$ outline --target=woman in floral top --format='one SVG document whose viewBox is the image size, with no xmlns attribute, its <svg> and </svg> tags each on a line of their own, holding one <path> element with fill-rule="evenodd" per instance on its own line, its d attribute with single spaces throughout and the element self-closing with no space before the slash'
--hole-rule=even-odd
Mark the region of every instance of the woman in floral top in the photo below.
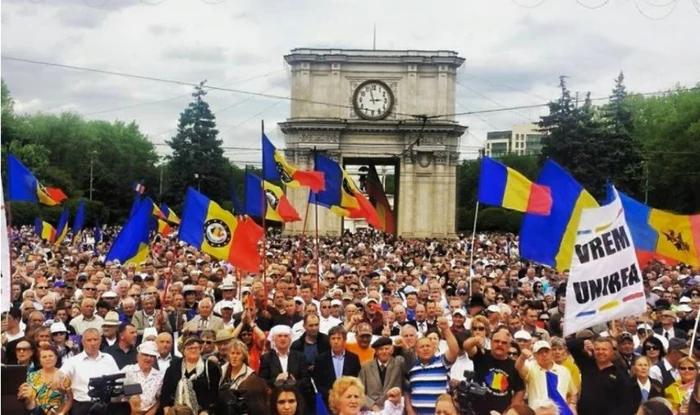
<svg viewBox="0 0 700 415">
<path fill-rule="evenodd" d="M 54 346 L 46 345 L 42 345 L 42 347 L 38 352 L 41 365 L 41 369 L 28 374 L 26 383 L 21 384 L 18 395 L 18 399 L 23 400 L 27 409 L 33 414 L 45 414 L 66 415 L 69 411 L 72 405 L 73 400 L 71 392 L 71 381 L 69 377 L 62 375 L 57 369 L 58 353 Z M 58 389 L 53 389 L 56 384 L 60 385 Z"/>
</svg>

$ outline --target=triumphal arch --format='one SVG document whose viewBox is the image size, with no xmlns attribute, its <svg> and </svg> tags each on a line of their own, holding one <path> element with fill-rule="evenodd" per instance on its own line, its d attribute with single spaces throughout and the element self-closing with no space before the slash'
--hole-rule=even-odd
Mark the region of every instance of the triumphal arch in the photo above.
<svg viewBox="0 0 700 415">
<path fill-rule="evenodd" d="M 465 61 L 454 51 L 312 49 L 299 47 L 284 57 L 291 71 L 291 115 L 278 126 L 284 134 L 287 160 L 302 169 L 313 169 L 313 149 L 339 162 L 342 166 L 371 164 L 393 166 L 395 174 L 394 211 L 396 222 L 396 234 L 405 237 L 444 237 L 455 233 L 457 190 L 456 173 L 459 160 L 459 140 L 467 127 L 458 124 L 450 114 L 455 114 L 455 94 L 457 70 Z M 318 227 L 320 235 L 338 235 L 343 231 L 342 219 L 326 209 L 318 208 Z M 288 197 L 303 217 L 308 198 L 308 188 L 288 189 Z M 303 221 L 286 225 L 286 232 L 300 233 Z M 312 205 L 306 230 L 314 229 L 315 213 Z"/>
</svg>

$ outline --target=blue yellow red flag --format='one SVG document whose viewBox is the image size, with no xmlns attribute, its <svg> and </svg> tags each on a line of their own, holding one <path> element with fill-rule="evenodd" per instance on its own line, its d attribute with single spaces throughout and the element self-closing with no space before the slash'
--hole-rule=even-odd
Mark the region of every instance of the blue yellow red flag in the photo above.
<svg viewBox="0 0 700 415">
<path fill-rule="evenodd" d="M 38 236 L 43 240 L 49 243 L 53 242 L 56 236 L 56 231 L 54 227 L 48 223 L 39 218 L 35 218 L 35 232 L 37 236 Z"/>
<path fill-rule="evenodd" d="M 546 216 L 538 214 L 526 213 L 523 218 L 520 233 L 520 255 L 527 259 L 551 266 L 561 271 L 569 269 L 572 259 L 574 243 L 582 209 L 587 208 L 599 207 L 597 201 L 565 170 L 552 160 L 547 160 L 537 180 L 538 185 L 549 187 L 552 201 L 550 214 Z"/>
<path fill-rule="evenodd" d="M 682 262 L 695 268 L 700 266 L 700 214 L 688 215 L 681 215 L 648 206 L 618 191 L 624 209 L 627 222 L 641 267 L 645 266 L 651 259 L 662 259 L 667 262 L 674 263 Z M 608 192 L 609 199 L 611 191 L 609 185 Z"/>
<path fill-rule="evenodd" d="M 533 183 L 517 171 L 503 164 L 488 157 L 482 157 L 481 162 L 478 193 L 478 201 L 485 204 L 499 206 L 517 211 L 543 215 L 550 215 L 552 200 L 550 188 Z"/>
<path fill-rule="evenodd" d="M 71 245 L 75 245 L 80 239 L 82 229 L 84 225 L 85 213 L 85 207 L 84 200 L 81 200 L 78 205 L 76 214 L 72 228 L 72 232 L 73 236 L 71 243 Z"/>
<path fill-rule="evenodd" d="M 280 181 L 286 186 L 294 188 L 305 186 L 309 187 L 314 193 L 323 190 L 324 186 L 324 178 L 322 173 L 318 171 L 306 171 L 298 169 L 288 164 L 284 156 L 271 142 L 263 132 L 262 136 L 263 158 L 263 179 L 267 181 Z"/>
<path fill-rule="evenodd" d="M 68 210 L 65 205 L 63 209 L 56 228 L 56 238 L 54 242 L 55 245 L 58 245 L 62 243 L 67 233 L 68 229 L 69 214 Z"/>
<path fill-rule="evenodd" d="M 262 236 L 261 228 L 250 219 L 239 218 L 202 194 L 189 187 L 186 197 L 181 224 L 178 235 L 180 240 L 218 259 L 227 261 L 232 265 L 250 272 L 259 272 L 260 260 L 257 245 Z"/>
<path fill-rule="evenodd" d="M 160 208 L 161 212 L 165 215 L 165 220 L 170 223 L 179 225 L 181 221 L 180 219 L 173 210 L 168 207 L 165 203 L 161 203 Z"/>
<path fill-rule="evenodd" d="M 59 189 L 55 188 L 47 188 L 40 184 L 36 178 L 13 154 L 8 155 L 8 176 L 9 180 L 8 201 L 20 201 L 34 203 L 39 203 L 50 206 L 58 205 L 68 197 Z"/>
<path fill-rule="evenodd" d="M 130 217 L 114 241 L 106 257 L 106 261 L 118 260 L 123 264 L 134 263 L 138 269 L 141 263 L 147 259 L 149 253 L 150 231 L 150 219 L 152 215 L 152 207 L 153 203 L 150 198 L 146 198 L 139 206 L 135 214 Z"/>
<path fill-rule="evenodd" d="M 298 213 L 288 200 L 286 196 L 281 188 L 261 179 L 252 173 L 245 173 L 245 180 L 246 195 L 245 204 L 245 213 L 250 216 L 259 217 L 263 217 L 263 203 L 265 203 L 265 219 L 280 222 L 287 222 L 300 221 L 301 219 Z"/>
</svg>

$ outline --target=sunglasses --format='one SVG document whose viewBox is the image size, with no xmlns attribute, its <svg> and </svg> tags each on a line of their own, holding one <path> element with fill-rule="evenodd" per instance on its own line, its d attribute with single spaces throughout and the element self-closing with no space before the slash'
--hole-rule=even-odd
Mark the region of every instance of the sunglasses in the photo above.
<svg viewBox="0 0 700 415">
<path fill-rule="evenodd" d="M 472 327 L 472 330 L 475 331 L 484 331 L 487 329 L 483 326 L 475 326 L 477 327 Z"/>
<path fill-rule="evenodd" d="M 693 366 L 686 366 L 682 367 L 679 367 L 678 370 L 681 371 L 693 371 L 697 370 L 697 368 Z"/>
<path fill-rule="evenodd" d="M 96 288 L 83 288 L 83 290 L 88 291 L 96 291 Z"/>
<path fill-rule="evenodd" d="M 644 349 L 649 350 L 659 350 L 661 349 L 657 346 L 651 345 L 647 345 L 649 346 L 645 346 Z"/>
<path fill-rule="evenodd" d="M 506 354 L 510 357 L 517 357 L 519 354 L 516 352 L 509 352 Z"/>
<path fill-rule="evenodd" d="M 322 309 L 328 309 L 332 307 L 329 306 L 321 306 Z"/>
<path fill-rule="evenodd" d="M 33 350 L 30 348 L 32 347 L 17 347 L 15 350 L 19 352 L 25 352 Z"/>
<path fill-rule="evenodd" d="M 40 289 L 48 289 L 48 286 L 38 286 L 35 288 Z"/>
<path fill-rule="evenodd" d="M 213 341 L 211 340 L 203 340 L 202 343 L 207 345 L 212 344 L 213 344 Z"/>
<path fill-rule="evenodd" d="M 548 318 L 540 318 L 539 320 L 543 322 L 548 322 L 551 320 Z"/>
<path fill-rule="evenodd" d="M 505 301 L 505 298 L 503 297 L 496 297 L 496 301 L 497 300 Z"/>
</svg>

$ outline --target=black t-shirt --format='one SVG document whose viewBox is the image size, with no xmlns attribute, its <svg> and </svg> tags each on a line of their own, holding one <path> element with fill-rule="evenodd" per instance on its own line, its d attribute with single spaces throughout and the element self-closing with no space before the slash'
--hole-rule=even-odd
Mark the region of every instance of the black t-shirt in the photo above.
<svg viewBox="0 0 700 415">
<path fill-rule="evenodd" d="M 499 360 L 493 357 L 490 352 L 485 354 L 480 349 L 472 359 L 474 363 L 475 381 L 484 385 L 488 388 L 490 393 L 488 393 L 482 398 L 475 398 L 473 401 L 474 408 L 477 414 L 485 413 L 494 410 L 500 413 L 504 411 L 511 403 L 514 394 L 519 391 L 524 390 L 525 386 L 515 367 L 515 363 L 512 359 Z"/>
</svg>

